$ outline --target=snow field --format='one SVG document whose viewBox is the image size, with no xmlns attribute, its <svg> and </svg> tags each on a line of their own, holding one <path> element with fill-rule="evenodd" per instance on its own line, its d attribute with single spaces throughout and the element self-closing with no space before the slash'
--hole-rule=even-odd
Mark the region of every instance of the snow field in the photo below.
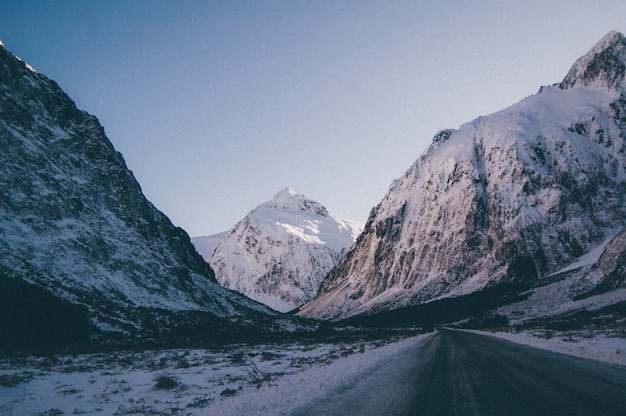
<svg viewBox="0 0 626 416">
<path fill-rule="evenodd" d="M 516 332 L 496 332 L 470 331 L 496 337 L 532 347 L 589 359 L 626 367 L 626 340 L 624 333 L 612 337 L 603 333 L 596 333 L 589 331 L 566 332 L 547 330 L 531 330 Z"/>
<path fill-rule="evenodd" d="M 188 349 L 138 352 L 121 352 L 67 356 L 17 358 L 0 360 L 0 415 L 28 415 L 35 414 L 58 415 L 83 414 L 98 415 L 154 414 L 189 415 L 287 414 L 314 400 L 319 400 L 347 383 L 352 383 L 359 379 L 359 375 L 390 360 L 399 352 L 414 345 L 430 335 L 422 335 L 415 338 L 335 344 L 293 344 L 248 346 L 240 345 L 221 350 Z"/>
</svg>

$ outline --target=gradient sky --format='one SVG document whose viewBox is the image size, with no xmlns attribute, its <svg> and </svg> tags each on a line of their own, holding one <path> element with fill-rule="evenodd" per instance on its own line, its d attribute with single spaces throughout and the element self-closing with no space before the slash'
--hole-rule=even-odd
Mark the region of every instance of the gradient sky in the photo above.
<svg viewBox="0 0 626 416">
<path fill-rule="evenodd" d="M 574 61 L 612 29 L 626 34 L 626 2 L 620 1 L 318 1 L 103 1 L 13 1 L 0 4 L 0 38 L 12 52 L 58 83 L 81 108 L 97 116 L 151 201 L 193 237 L 227 231 L 249 211 L 287 186 L 323 204 L 337 216 L 365 222 L 372 207 L 382 200 L 392 180 L 402 175 L 427 147 L 438 129 L 455 128 L 477 117 L 497 111 L 537 92 L 539 87 L 561 81 Z"/>
</svg>

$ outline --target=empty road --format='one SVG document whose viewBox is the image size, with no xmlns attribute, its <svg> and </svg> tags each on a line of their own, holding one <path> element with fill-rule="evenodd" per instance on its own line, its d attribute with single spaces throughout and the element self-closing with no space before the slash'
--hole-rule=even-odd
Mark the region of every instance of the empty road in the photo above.
<svg viewBox="0 0 626 416">
<path fill-rule="evenodd" d="M 548 352 L 490 337 L 457 331 L 441 330 L 411 350 L 394 358 L 392 362 L 374 369 L 355 385 L 344 386 L 322 402 L 298 410 L 295 415 L 558 415 L 626 415 L 626 369 L 579 358 Z"/>
</svg>

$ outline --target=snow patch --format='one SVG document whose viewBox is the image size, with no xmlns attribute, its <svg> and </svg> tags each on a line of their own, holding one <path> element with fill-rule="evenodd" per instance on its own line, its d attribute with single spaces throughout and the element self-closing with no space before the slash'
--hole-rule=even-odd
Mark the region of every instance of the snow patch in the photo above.
<svg viewBox="0 0 626 416">
<path fill-rule="evenodd" d="M 600 257 L 611 240 L 618 234 L 621 229 L 613 229 L 609 230 L 605 230 L 605 234 L 607 237 L 603 242 L 567 266 L 549 276 L 552 276 L 568 272 L 582 267 L 589 266 L 597 262 Z"/>
<path fill-rule="evenodd" d="M 590 333 L 570 334 L 551 331 L 537 330 L 535 331 L 509 332 L 496 332 L 470 331 L 499 338 L 508 340 L 516 343 L 530 346 L 541 349 L 594 360 L 626 367 L 626 338 L 610 337 L 600 333 Z"/>
</svg>

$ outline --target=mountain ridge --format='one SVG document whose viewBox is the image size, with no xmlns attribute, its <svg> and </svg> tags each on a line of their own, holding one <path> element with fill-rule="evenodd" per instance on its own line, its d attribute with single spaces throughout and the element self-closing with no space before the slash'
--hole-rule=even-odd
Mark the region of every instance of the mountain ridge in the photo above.
<svg viewBox="0 0 626 416">
<path fill-rule="evenodd" d="M 455 130 L 442 130 L 434 138 L 432 143 L 402 177 L 394 181 L 380 204 L 373 209 L 362 234 L 353 248 L 323 282 L 316 298 L 300 310 L 299 315 L 321 319 L 340 319 L 360 314 L 418 304 L 442 297 L 457 296 L 502 283 L 535 280 L 563 267 L 605 240 L 607 234 L 615 233 L 623 227 L 626 210 L 624 138 L 626 134 L 626 102 L 621 65 L 625 60 L 624 36 L 611 32 L 574 65 L 562 83 L 542 88 L 539 93 L 491 115 L 477 118 Z M 571 78 L 572 73 L 582 73 L 586 78 Z M 591 67 L 602 69 L 591 73 L 584 68 Z M 587 64 L 598 61 L 610 63 L 606 65 Z M 609 52 L 617 55 L 612 60 L 606 57 Z"/>
<path fill-rule="evenodd" d="M 626 37 L 618 31 L 611 31 L 598 41 L 594 47 L 587 53 L 581 57 L 577 59 L 562 82 L 558 85 L 562 89 L 566 89 L 578 85 L 590 87 L 606 87 L 614 89 L 620 88 L 622 89 L 626 88 L 625 78 L 626 70 Z"/>
<path fill-rule="evenodd" d="M 221 284 L 282 312 L 291 311 L 311 299 L 316 292 L 322 279 L 352 244 L 362 228 L 362 224 L 342 219 L 331 214 L 324 206 L 286 187 L 269 201 L 262 203 L 252 210 L 228 232 L 211 253 L 205 253 L 205 258 L 216 271 L 216 277 Z"/>
<path fill-rule="evenodd" d="M 176 319 L 175 314 L 191 311 L 219 318 L 273 315 L 273 311 L 218 286 L 212 270 L 197 253 L 184 230 L 177 227 L 148 201 L 121 154 L 115 150 L 96 117 L 80 110 L 55 82 L 40 74 L 3 47 L 0 51 L 0 155 L 0 231 L 0 277 L 37 286 L 52 296 L 70 304 L 86 307 L 94 338 L 110 339 L 143 340 L 156 336 Z"/>
</svg>

